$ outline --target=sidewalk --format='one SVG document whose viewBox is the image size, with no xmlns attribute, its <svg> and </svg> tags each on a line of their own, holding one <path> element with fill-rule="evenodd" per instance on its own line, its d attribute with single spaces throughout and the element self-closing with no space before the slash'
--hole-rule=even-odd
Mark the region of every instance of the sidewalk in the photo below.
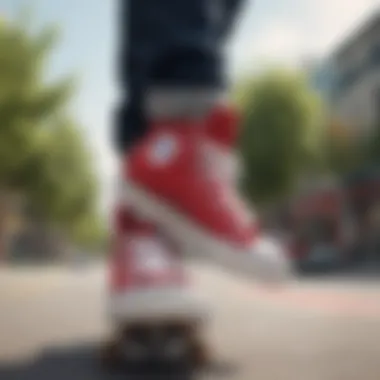
<svg viewBox="0 0 380 380">
<path fill-rule="evenodd" d="M 78 280 L 83 280 L 85 281 L 88 275 L 92 275 L 97 272 L 96 268 L 78 270 L 72 267 L 61 265 L 51 265 L 47 266 L 16 266 L 0 267 L 0 300 L 4 297 L 8 298 L 19 297 L 26 297 L 29 295 L 53 290 Z"/>
</svg>

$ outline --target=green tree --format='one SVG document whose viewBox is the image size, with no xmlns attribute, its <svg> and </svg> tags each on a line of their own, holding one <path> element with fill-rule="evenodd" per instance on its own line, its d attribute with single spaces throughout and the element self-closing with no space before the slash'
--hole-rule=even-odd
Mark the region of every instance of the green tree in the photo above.
<svg viewBox="0 0 380 380">
<path fill-rule="evenodd" d="M 7 24 L 3 22 L 0 26 L 0 121 L 0 182 L 2 187 L 18 187 L 25 163 L 35 152 L 36 131 L 44 125 L 65 106 L 70 93 L 71 82 L 66 79 L 57 83 L 47 84 L 45 78 L 45 65 L 49 54 L 54 44 L 56 34 L 54 29 L 45 29 L 37 35 L 32 36 L 28 31 L 16 24 Z"/>
<path fill-rule="evenodd" d="M 77 125 L 67 117 L 67 103 L 70 99 L 73 82 L 67 78 L 54 82 L 49 82 L 46 77 L 46 67 L 57 37 L 56 29 L 46 28 L 38 33 L 33 33 L 26 28 L 23 22 L 0 22 L 0 199 L 0 255 L 4 250 L 5 234 L 10 202 L 17 195 L 22 195 L 33 208 L 34 214 L 46 223 L 52 223 L 62 229 L 64 233 L 71 237 L 80 238 L 74 229 L 88 219 L 90 214 L 94 219 L 98 217 L 96 211 L 97 183 L 87 147 Z"/>
<path fill-rule="evenodd" d="M 245 175 L 243 179 L 243 186 L 250 198 L 256 201 L 269 201 L 287 194 L 293 187 L 299 175 L 308 168 L 311 164 L 315 164 L 321 143 L 320 117 L 321 113 L 320 101 L 308 86 L 304 77 L 298 73 L 282 71 L 271 71 L 259 76 L 246 80 L 239 86 L 236 99 L 242 111 L 243 117 L 240 146 L 245 168 Z"/>
<path fill-rule="evenodd" d="M 66 80 L 58 83 L 47 84 L 44 77 L 46 58 L 53 45 L 56 35 L 54 30 L 46 29 L 32 36 L 23 26 L 16 23 L 10 23 L 3 20 L 0 23 L 0 162 L 0 254 L 5 249 L 7 220 L 12 210 L 10 209 L 15 196 L 26 192 L 27 180 L 26 169 L 36 153 L 37 140 L 37 129 L 48 124 L 50 118 L 58 112 L 64 106 L 69 94 L 70 83 Z"/>
<path fill-rule="evenodd" d="M 81 243 L 91 239 L 89 230 L 98 235 L 99 217 L 97 213 L 98 197 L 98 181 L 96 177 L 90 147 L 86 146 L 85 140 L 76 124 L 68 119 L 59 119 L 55 126 L 46 131 L 39 150 L 40 154 L 36 164 L 39 168 L 36 173 L 37 179 L 31 193 L 36 207 L 35 212 L 56 225 L 62 230 L 67 232 L 68 236 Z M 84 222 L 88 223 L 87 227 L 83 226 Z"/>
</svg>

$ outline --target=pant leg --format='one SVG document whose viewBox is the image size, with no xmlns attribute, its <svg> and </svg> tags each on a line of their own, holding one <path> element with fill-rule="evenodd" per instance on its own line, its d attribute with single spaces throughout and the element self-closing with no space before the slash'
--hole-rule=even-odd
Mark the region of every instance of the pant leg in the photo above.
<svg viewBox="0 0 380 380">
<path fill-rule="evenodd" d="M 121 22 L 120 29 L 121 46 L 120 53 L 120 79 L 121 89 L 125 96 L 122 102 L 116 125 L 116 145 L 123 150 L 144 134 L 147 128 L 146 117 L 154 117 L 164 111 L 164 116 L 184 111 L 193 114 L 198 108 L 202 112 L 214 102 L 225 87 L 222 53 L 223 45 L 235 18 L 238 7 L 243 0 L 121 0 L 120 7 Z"/>
<path fill-rule="evenodd" d="M 156 52 L 153 65 L 149 73 L 149 85 L 146 97 L 145 110 L 152 118 L 163 117 L 198 116 L 198 113 L 202 114 L 223 90 L 223 75 L 221 55 L 221 45 L 218 34 L 221 0 L 194 0 L 190 1 L 164 0 L 157 2 L 149 0 L 157 9 L 161 6 L 165 7 L 166 12 L 162 12 L 162 17 L 154 19 L 154 28 L 157 32 L 161 42 L 160 47 Z"/>
<path fill-rule="evenodd" d="M 222 14 L 219 23 L 219 35 L 223 41 L 229 36 L 233 28 L 238 17 L 240 11 L 245 1 L 246 0 L 222 0 Z"/>
<path fill-rule="evenodd" d="M 146 112 L 153 117 L 193 115 L 203 114 L 219 100 L 224 95 L 227 86 L 224 65 L 223 53 L 225 42 L 233 25 L 242 0 L 194 0 L 190 1 L 178 0 L 162 0 L 158 1 L 148 0 L 157 8 L 155 13 L 160 15 L 160 7 L 166 7 L 161 17 L 156 17 L 151 24 L 161 42 L 156 52 L 149 75 L 149 83 L 146 96 Z"/>
</svg>

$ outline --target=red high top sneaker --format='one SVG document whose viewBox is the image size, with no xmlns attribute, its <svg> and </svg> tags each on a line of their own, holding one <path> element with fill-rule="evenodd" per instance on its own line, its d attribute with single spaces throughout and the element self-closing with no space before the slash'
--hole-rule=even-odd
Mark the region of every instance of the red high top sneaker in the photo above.
<svg viewBox="0 0 380 380">
<path fill-rule="evenodd" d="M 204 316 L 204 305 L 190 292 L 188 280 L 176 249 L 152 224 L 140 221 L 130 212 L 121 210 L 116 215 L 114 246 L 110 262 L 110 297 L 109 312 L 112 319 L 123 323 L 127 322 L 131 323 L 145 321 L 151 322 L 171 320 L 201 320 Z"/>
<path fill-rule="evenodd" d="M 231 166 L 233 154 L 219 154 L 223 152 L 232 152 L 227 147 L 236 136 L 237 123 L 219 114 L 214 114 L 210 119 L 197 122 L 181 121 L 162 121 L 152 125 L 150 131 L 144 140 L 132 150 L 125 168 L 125 196 L 136 212 L 161 226 L 174 239 L 180 244 L 182 249 L 195 255 L 201 254 L 226 267 L 255 276 L 264 280 L 281 280 L 288 272 L 288 266 L 284 256 L 277 246 L 267 243 L 261 248 L 256 221 L 249 209 L 242 201 L 229 175 L 235 170 L 224 170 Z M 216 119 L 221 129 L 216 128 Z"/>
</svg>

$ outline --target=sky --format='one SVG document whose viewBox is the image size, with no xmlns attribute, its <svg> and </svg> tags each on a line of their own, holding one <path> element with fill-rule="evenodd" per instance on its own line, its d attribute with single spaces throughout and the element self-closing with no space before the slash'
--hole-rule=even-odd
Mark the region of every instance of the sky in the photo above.
<svg viewBox="0 0 380 380">
<path fill-rule="evenodd" d="M 35 21 L 37 25 L 52 23 L 58 24 L 62 30 L 61 40 L 50 62 L 48 75 L 57 78 L 74 73 L 79 79 L 77 94 L 72 103 L 72 112 L 82 125 L 90 143 L 95 147 L 96 164 L 100 174 L 102 189 L 102 206 L 107 205 L 112 195 L 111 191 L 116 169 L 116 162 L 111 148 L 110 137 L 112 111 L 117 100 L 118 90 L 115 78 L 115 61 L 117 50 L 116 20 L 118 0 L 0 0 L 0 15 L 11 18 L 23 4 L 33 4 Z M 246 0 L 240 19 L 228 45 L 228 75 L 235 77 L 245 71 L 254 70 L 269 64 L 296 65 L 305 59 L 326 57 L 341 40 L 376 9 L 380 8 L 380 0 Z"/>
</svg>

